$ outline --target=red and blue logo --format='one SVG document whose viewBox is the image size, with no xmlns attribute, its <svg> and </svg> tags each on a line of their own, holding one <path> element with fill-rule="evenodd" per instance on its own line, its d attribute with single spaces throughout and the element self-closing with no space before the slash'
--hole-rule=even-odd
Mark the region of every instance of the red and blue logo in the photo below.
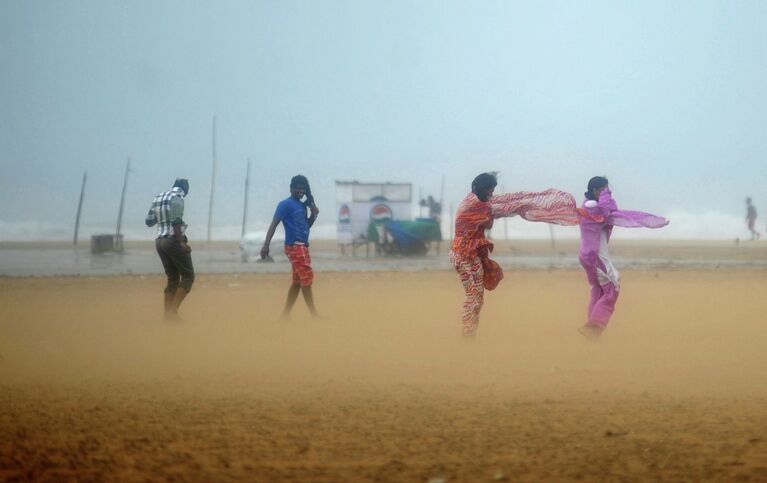
<svg viewBox="0 0 767 483">
<path fill-rule="evenodd" d="M 375 205 L 371 208 L 370 215 L 371 220 L 378 223 L 390 220 L 393 218 L 393 213 L 390 207 L 385 204 L 381 203 Z"/>
<path fill-rule="evenodd" d="M 349 224 L 351 220 L 351 216 L 350 209 L 348 205 L 345 204 L 340 206 L 338 217 L 338 224 Z"/>
</svg>

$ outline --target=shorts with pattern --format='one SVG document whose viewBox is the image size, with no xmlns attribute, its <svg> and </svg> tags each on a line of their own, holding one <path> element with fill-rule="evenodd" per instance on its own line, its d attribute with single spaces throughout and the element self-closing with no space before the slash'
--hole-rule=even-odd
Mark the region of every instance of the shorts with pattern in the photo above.
<svg viewBox="0 0 767 483">
<path fill-rule="evenodd" d="M 292 277 L 294 285 L 309 286 L 313 283 L 313 271 L 311 267 L 311 259 L 308 246 L 300 244 L 285 245 L 285 252 L 292 265 Z"/>
</svg>

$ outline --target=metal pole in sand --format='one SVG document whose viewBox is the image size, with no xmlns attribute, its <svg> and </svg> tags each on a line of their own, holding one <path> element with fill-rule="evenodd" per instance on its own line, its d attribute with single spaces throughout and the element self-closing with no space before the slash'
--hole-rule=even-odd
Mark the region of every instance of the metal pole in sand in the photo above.
<svg viewBox="0 0 767 483">
<path fill-rule="evenodd" d="M 241 239 L 245 237 L 246 232 L 247 214 L 248 207 L 249 181 L 251 162 L 250 158 L 248 158 L 247 163 L 245 181 L 244 206 L 243 211 L 243 215 L 241 233 Z"/>
<path fill-rule="evenodd" d="M 217 162 L 216 147 L 216 118 L 214 115 L 213 120 L 212 143 L 212 168 L 211 185 L 209 205 L 209 212 L 207 232 L 207 242 L 210 243 L 212 230 L 212 216 L 213 212 L 216 174 L 216 166 Z"/>
<path fill-rule="evenodd" d="M 441 207 L 444 200 L 445 181 L 445 177 L 446 176 L 442 175 L 440 193 L 440 199 L 439 201 Z"/>
<path fill-rule="evenodd" d="M 74 234 L 73 243 L 76 247 L 78 240 L 78 236 L 81 212 L 84 196 L 84 192 L 86 184 L 87 178 L 87 171 L 85 171 L 83 175 L 80 195 L 78 204 Z"/>
<path fill-rule="evenodd" d="M 444 208 L 444 199 L 445 181 L 445 177 L 446 176 L 442 175 L 441 182 L 439 204 L 439 211 L 438 218 L 439 228 L 441 232 Z M 437 255 L 439 255 L 441 250 L 441 240 L 437 242 Z"/>
<path fill-rule="evenodd" d="M 508 236 L 508 217 L 504 217 L 503 219 L 504 225 L 504 240 L 508 242 L 509 237 Z M 505 192 L 502 185 L 501 188 L 501 192 L 505 194 Z"/>
<path fill-rule="evenodd" d="M 127 161 L 124 176 L 124 181 L 122 189 L 121 197 L 118 214 L 116 230 L 116 236 L 118 241 L 121 233 L 121 225 L 124 208 L 124 203 L 127 185 L 129 170 L 130 172 L 130 156 Z"/>
<path fill-rule="evenodd" d="M 554 249 L 555 251 L 555 239 L 554 234 L 553 225 L 549 224 L 550 238 L 550 244 L 552 252 Z"/>
</svg>

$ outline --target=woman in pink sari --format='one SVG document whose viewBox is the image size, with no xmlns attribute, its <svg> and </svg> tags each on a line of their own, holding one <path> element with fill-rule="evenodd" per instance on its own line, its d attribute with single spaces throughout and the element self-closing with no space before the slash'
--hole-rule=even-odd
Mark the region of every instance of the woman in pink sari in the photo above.
<svg viewBox="0 0 767 483">
<path fill-rule="evenodd" d="M 619 210 L 611 195 L 607 178 L 598 176 L 589 181 L 585 195 L 586 199 L 582 207 L 578 211 L 580 218 L 581 241 L 579 259 L 586 273 L 591 289 L 591 295 L 587 312 L 587 322 L 579 331 L 588 338 L 597 338 L 606 327 L 615 308 L 620 289 L 618 272 L 613 265 L 608 255 L 608 244 L 614 226 L 660 228 L 668 224 L 668 219 L 639 211 Z"/>
<path fill-rule="evenodd" d="M 529 221 L 540 221 L 564 225 L 574 225 L 578 223 L 579 217 L 575 200 L 572 195 L 558 190 L 551 189 L 538 193 L 525 192 L 511 193 L 494 196 L 494 190 L 497 184 L 496 175 L 489 173 L 482 173 L 472 181 L 472 190 L 460 204 L 457 211 L 455 223 L 455 234 L 450 254 L 452 263 L 459 276 L 465 291 L 462 315 L 463 334 L 470 337 L 475 335 L 479 320 L 479 314 L 484 301 L 484 289 L 493 290 L 503 278 L 503 273 L 499 265 L 488 257 L 493 249 L 493 244 L 485 238 L 485 231 L 491 228 L 495 218 L 514 216 L 518 215 Z"/>
</svg>

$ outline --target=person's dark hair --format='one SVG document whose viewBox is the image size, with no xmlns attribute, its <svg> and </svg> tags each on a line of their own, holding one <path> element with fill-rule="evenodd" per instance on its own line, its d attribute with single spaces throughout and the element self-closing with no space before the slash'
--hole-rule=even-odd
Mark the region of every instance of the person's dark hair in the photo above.
<svg viewBox="0 0 767 483">
<path fill-rule="evenodd" d="M 312 194 L 310 185 L 308 180 L 305 176 L 301 175 L 295 175 L 291 180 L 290 187 L 294 188 L 298 186 L 303 186 L 305 189 L 306 201 L 305 199 L 304 203 L 306 207 L 311 208 L 314 204 L 314 199 Z"/>
<path fill-rule="evenodd" d="M 497 180 L 495 175 L 491 173 L 482 173 L 474 178 L 472 182 L 471 190 L 480 200 L 484 202 L 488 201 L 487 196 L 487 192 L 488 190 L 497 186 Z"/>
<path fill-rule="evenodd" d="M 187 179 L 183 178 L 177 178 L 174 183 L 173 187 L 177 187 L 184 191 L 184 195 L 188 195 L 189 191 L 189 183 Z"/>
<path fill-rule="evenodd" d="M 586 199 L 591 200 L 597 200 L 593 193 L 594 189 L 602 188 L 608 185 L 608 178 L 601 176 L 595 176 L 589 180 L 585 194 Z"/>
</svg>

